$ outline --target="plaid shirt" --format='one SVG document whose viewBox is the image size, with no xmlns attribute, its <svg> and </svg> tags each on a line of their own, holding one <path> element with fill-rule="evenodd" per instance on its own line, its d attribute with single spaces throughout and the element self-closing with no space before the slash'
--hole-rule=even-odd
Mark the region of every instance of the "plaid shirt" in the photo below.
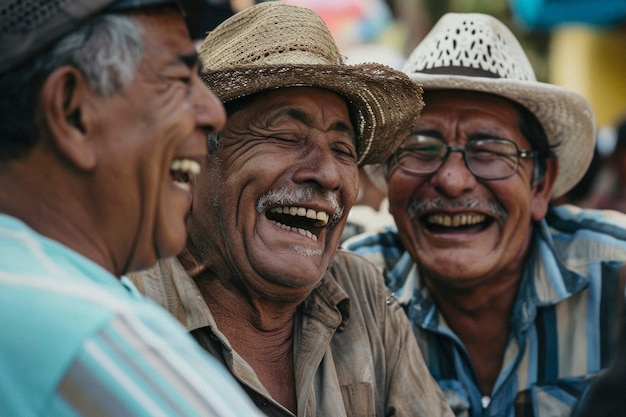
<svg viewBox="0 0 626 417">
<path fill-rule="evenodd" d="M 591 210 L 583 211 L 572 206 L 551 207 L 546 218 L 535 226 L 532 250 L 527 261 L 511 321 L 511 333 L 500 372 L 489 400 L 484 402 L 466 350 L 461 340 L 448 326 L 420 279 L 419 268 L 404 249 L 396 228 L 389 227 L 378 233 L 357 236 L 345 242 L 344 247 L 369 259 L 383 272 L 388 286 L 400 300 L 412 323 L 429 369 L 440 385 L 457 416 L 488 416 L 501 417 L 524 416 L 568 416 L 580 397 L 599 371 L 607 366 L 612 356 L 616 326 L 623 297 L 620 284 L 620 269 L 626 260 L 626 216 L 620 213 Z"/>
</svg>

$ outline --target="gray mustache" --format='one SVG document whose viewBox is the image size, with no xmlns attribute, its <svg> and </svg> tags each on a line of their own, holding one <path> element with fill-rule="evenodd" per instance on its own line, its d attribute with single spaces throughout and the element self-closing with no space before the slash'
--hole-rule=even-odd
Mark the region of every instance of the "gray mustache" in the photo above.
<svg viewBox="0 0 626 417">
<path fill-rule="evenodd" d="M 426 200 L 414 201 L 408 206 L 407 211 L 409 218 L 417 218 L 428 212 L 435 210 L 458 209 L 458 208 L 473 209 L 479 209 L 484 212 L 497 219 L 500 224 L 504 223 L 507 217 L 507 213 L 501 205 L 492 201 L 487 202 L 471 198 L 459 200 L 448 200 L 440 198 Z"/>
<path fill-rule="evenodd" d="M 286 187 L 271 191 L 261 196 L 257 204 L 256 209 L 259 214 L 265 212 L 268 207 L 273 206 L 289 205 L 293 206 L 310 201 L 319 196 L 326 200 L 330 206 L 333 213 L 329 222 L 332 227 L 342 218 L 344 210 L 338 203 L 336 195 L 329 191 L 317 191 L 311 188 L 296 188 L 294 189 Z"/>
</svg>

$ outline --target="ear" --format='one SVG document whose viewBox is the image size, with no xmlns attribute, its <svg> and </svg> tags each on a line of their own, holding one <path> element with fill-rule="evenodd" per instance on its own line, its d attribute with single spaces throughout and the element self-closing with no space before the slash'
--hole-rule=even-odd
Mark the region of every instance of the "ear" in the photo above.
<svg viewBox="0 0 626 417">
<path fill-rule="evenodd" d="M 559 166 L 557 158 L 549 158 L 546 162 L 546 171 L 543 177 L 534 187 L 532 192 L 531 213 L 532 218 L 534 221 L 538 221 L 544 218 L 547 212 L 549 204 L 551 200 L 551 194 L 553 186 L 558 174 Z"/>
<path fill-rule="evenodd" d="M 51 134 L 53 144 L 59 153 L 81 170 L 92 170 L 96 163 L 95 147 L 89 130 L 85 123 L 83 115 L 83 109 L 90 96 L 94 94 L 82 73 L 76 68 L 69 66 L 62 66 L 51 73 L 45 81 L 41 93 L 41 98 L 43 117 Z"/>
</svg>

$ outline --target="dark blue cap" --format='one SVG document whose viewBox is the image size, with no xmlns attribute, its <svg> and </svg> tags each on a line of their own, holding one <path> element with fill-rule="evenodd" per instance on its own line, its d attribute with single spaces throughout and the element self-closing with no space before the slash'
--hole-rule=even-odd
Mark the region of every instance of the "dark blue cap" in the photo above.
<svg viewBox="0 0 626 417">
<path fill-rule="evenodd" d="M 0 46 L 0 75 L 10 71 L 37 55 L 63 36 L 75 29 L 85 21 L 90 18 L 101 13 L 112 12 L 121 12 L 136 8 L 168 3 L 179 3 L 174 0 L 73 0 L 60 1 L 39 0 L 0 0 Z"/>
<path fill-rule="evenodd" d="M 121 11 L 148 6 L 161 4 L 174 3 L 179 3 L 175 0 L 120 0 L 116 1 L 108 7 L 106 11 Z"/>
</svg>

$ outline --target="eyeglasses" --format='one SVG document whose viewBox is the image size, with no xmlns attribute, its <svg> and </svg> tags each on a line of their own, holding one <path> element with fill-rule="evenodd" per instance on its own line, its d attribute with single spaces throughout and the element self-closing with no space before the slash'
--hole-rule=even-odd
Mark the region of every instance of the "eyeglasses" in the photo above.
<svg viewBox="0 0 626 417">
<path fill-rule="evenodd" d="M 466 144 L 464 148 L 450 147 L 441 139 L 430 136 L 418 134 L 412 134 L 394 154 L 394 161 L 400 169 L 408 173 L 424 175 L 434 173 L 442 166 L 451 152 L 462 152 L 466 167 L 477 178 L 488 180 L 496 180 L 503 179 L 513 176 L 517 171 L 520 158 L 531 158 L 539 155 L 539 151 L 527 150 L 520 150 L 514 142 L 503 139 L 482 139 L 472 140 Z"/>
</svg>

